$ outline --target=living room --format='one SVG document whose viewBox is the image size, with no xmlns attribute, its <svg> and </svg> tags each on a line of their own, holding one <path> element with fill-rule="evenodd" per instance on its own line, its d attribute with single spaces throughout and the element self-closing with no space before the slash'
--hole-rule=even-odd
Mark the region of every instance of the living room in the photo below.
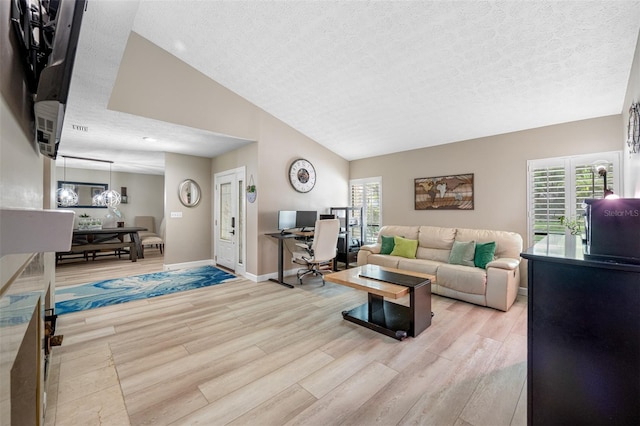
<svg viewBox="0 0 640 426">
<path fill-rule="evenodd" d="M 622 196 L 640 198 L 640 155 L 628 155 L 626 136 L 629 105 L 640 97 L 640 44 L 636 33 L 635 53 L 627 84 L 620 99 L 621 111 L 608 115 L 473 138 L 366 158 L 347 160 L 275 117 L 206 77 L 171 54 L 135 33 L 130 33 L 109 107 L 115 111 L 186 125 L 198 116 L 202 122 L 189 124 L 249 141 L 239 148 L 212 158 L 169 152 L 164 154 L 164 217 L 181 210 L 183 219 L 167 220 L 166 266 L 211 260 L 216 256 L 212 234 L 214 175 L 243 166 L 247 177 L 253 176 L 258 190 L 257 203 L 246 204 L 246 282 L 247 294 L 264 291 L 259 285 L 277 273 L 276 243 L 264 234 L 276 231 L 276 212 L 282 209 L 327 211 L 331 206 L 349 205 L 349 180 L 380 176 L 383 183 L 383 219 L 385 224 L 411 225 L 415 224 L 507 230 L 520 233 L 529 247 L 527 213 L 527 160 L 617 151 L 622 153 Z M 20 68 L 10 49 L 2 49 L 3 72 L 2 83 L 1 208 L 36 210 L 55 208 L 52 195 L 57 181 L 55 168 L 61 166 L 40 156 L 28 136 L 29 105 L 15 100 L 22 99 Z M 420 211 L 414 209 L 414 178 L 474 173 L 475 208 L 470 211 Z M 311 193 L 301 194 L 292 189 L 287 181 L 287 170 L 293 160 L 301 157 L 310 160 L 317 170 L 318 182 Z M 184 178 L 194 178 L 202 187 L 203 199 L 197 209 L 187 209 L 180 204 L 176 193 L 178 185 Z M 29 255 L 12 255 L 2 257 L 2 286 L 25 265 Z M 48 254 L 44 256 L 42 275 L 50 280 L 54 273 L 53 257 Z M 2 34 L 8 34 L 8 6 L 5 2 L 0 13 Z M 458 303 L 452 307 L 441 300 L 441 314 L 466 309 Z M 481 317 L 485 322 L 490 314 L 469 314 L 470 319 Z M 509 328 L 523 320 L 510 318 Z M 526 280 L 522 280 L 522 293 L 526 295 Z M 202 116 L 203 105 L 211 112 Z M 171 95 L 170 103 L 165 101 L 168 91 Z M 228 120 L 228 113 L 233 113 L 235 120 Z"/>
</svg>

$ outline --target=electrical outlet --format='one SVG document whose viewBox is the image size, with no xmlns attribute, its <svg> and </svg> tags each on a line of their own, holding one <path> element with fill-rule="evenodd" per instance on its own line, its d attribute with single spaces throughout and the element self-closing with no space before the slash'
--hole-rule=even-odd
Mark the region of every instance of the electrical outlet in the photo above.
<svg viewBox="0 0 640 426">
<path fill-rule="evenodd" d="M 173 218 L 182 218 L 182 212 L 171 212 L 170 217 Z"/>
</svg>

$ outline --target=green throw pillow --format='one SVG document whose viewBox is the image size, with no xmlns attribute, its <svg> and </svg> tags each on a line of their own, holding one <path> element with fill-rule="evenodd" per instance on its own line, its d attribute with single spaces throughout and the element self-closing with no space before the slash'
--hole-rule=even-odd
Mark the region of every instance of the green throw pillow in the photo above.
<svg viewBox="0 0 640 426">
<path fill-rule="evenodd" d="M 393 236 L 381 236 L 381 249 L 380 254 L 391 254 L 393 250 L 395 245 L 394 238 Z"/>
<path fill-rule="evenodd" d="M 494 258 L 496 247 L 496 242 L 490 242 L 486 243 L 477 243 L 475 247 L 474 266 L 485 269 L 488 263 L 494 260 Z"/>
<path fill-rule="evenodd" d="M 402 237 L 394 236 L 394 247 L 391 253 L 391 255 L 414 259 L 416 258 L 416 253 L 418 244 L 418 240 L 406 239 Z"/>
<path fill-rule="evenodd" d="M 449 259 L 449 264 L 455 264 L 467 266 L 474 266 L 475 245 L 475 241 L 465 242 L 454 241 L 451 251 Z"/>
</svg>

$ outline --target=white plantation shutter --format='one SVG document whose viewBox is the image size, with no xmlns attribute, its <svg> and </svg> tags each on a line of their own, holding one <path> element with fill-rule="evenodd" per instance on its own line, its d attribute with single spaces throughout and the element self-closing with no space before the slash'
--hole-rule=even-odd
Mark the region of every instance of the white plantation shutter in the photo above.
<svg viewBox="0 0 640 426">
<path fill-rule="evenodd" d="M 531 188 L 530 192 L 531 198 L 531 208 L 529 209 L 530 219 L 533 230 L 534 241 L 538 241 L 544 236 L 551 233 L 556 233 L 560 234 L 564 233 L 563 227 L 559 222 L 557 218 L 565 214 L 566 206 L 566 175 L 564 165 L 543 164 L 530 169 Z"/>
<path fill-rule="evenodd" d="M 604 180 L 601 176 L 593 174 L 593 164 L 598 161 L 609 161 L 607 173 L 607 187 L 618 194 L 622 192 L 619 187 L 620 177 L 620 152 L 610 152 L 596 154 L 528 161 L 528 203 L 529 241 L 533 243 L 538 241 L 548 234 L 564 234 L 568 232 L 567 228 L 560 223 L 560 217 L 573 218 L 581 222 L 585 212 L 583 203 L 585 199 L 598 198 L 603 198 Z"/>
<path fill-rule="evenodd" d="M 382 220 L 381 213 L 382 209 L 381 202 L 381 177 L 374 177 L 376 178 L 358 179 L 350 181 L 351 207 L 363 207 L 363 222 L 364 236 L 354 236 L 362 241 L 363 244 L 368 244 L 375 243 Z"/>
</svg>

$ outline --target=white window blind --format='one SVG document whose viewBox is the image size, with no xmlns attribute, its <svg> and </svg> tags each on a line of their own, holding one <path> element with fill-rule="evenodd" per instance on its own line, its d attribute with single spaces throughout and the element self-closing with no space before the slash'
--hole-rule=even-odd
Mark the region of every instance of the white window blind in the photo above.
<svg viewBox="0 0 640 426">
<path fill-rule="evenodd" d="M 528 161 L 529 241 L 536 242 L 548 234 L 562 234 L 570 232 L 560 221 L 561 216 L 571 220 L 578 220 L 583 231 L 584 199 L 604 198 L 604 177 L 594 172 L 594 163 L 601 163 L 606 164 L 607 172 L 606 176 L 607 188 L 619 194 L 623 191 L 619 188 L 620 176 L 620 152 L 615 152 L 603 153 Z"/>
<path fill-rule="evenodd" d="M 353 236 L 360 239 L 363 244 L 368 244 L 375 243 L 378 234 L 382 219 L 381 193 L 382 185 L 382 180 L 380 176 L 374 178 L 358 179 L 350 181 L 351 207 L 363 207 L 363 224 L 364 236 Z"/>
</svg>

